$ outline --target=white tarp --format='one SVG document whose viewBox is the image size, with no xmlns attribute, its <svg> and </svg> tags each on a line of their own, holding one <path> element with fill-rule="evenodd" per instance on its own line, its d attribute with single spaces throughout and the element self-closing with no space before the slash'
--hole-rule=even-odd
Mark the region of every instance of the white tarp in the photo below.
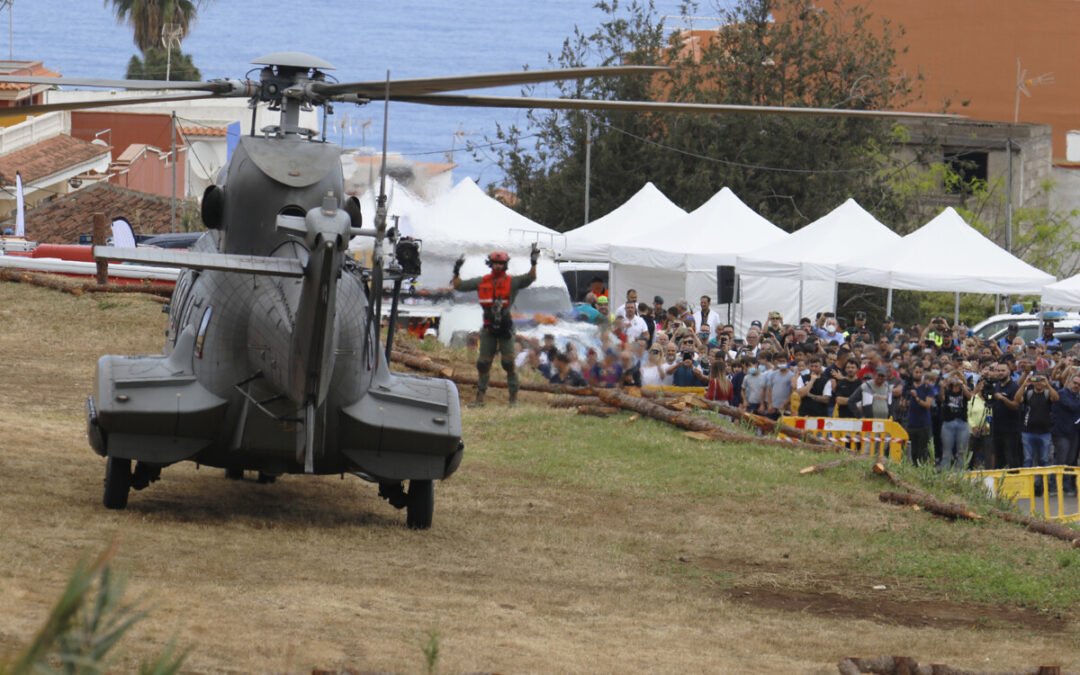
<svg viewBox="0 0 1080 675">
<path fill-rule="evenodd" d="M 1042 290 L 1042 303 L 1049 306 L 1071 308 L 1080 308 L 1080 274 L 1079 274 L 1048 285 Z"/>
<path fill-rule="evenodd" d="M 565 259 L 579 261 L 586 260 L 611 261 L 611 248 L 622 243 L 629 238 L 667 224 L 678 217 L 685 216 L 686 212 L 673 203 L 649 181 L 633 196 L 623 204 L 604 216 L 566 233 L 565 238 L 565 249 L 562 254 Z"/>
<path fill-rule="evenodd" d="M 828 214 L 795 232 L 779 246 L 767 246 L 737 256 L 737 271 L 742 274 L 810 280 L 836 281 L 837 264 L 900 241 L 900 237 L 878 221 L 851 198 Z"/>
<path fill-rule="evenodd" d="M 1054 277 L 1016 258 L 968 225 L 954 209 L 948 207 L 939 215 L 895 244 L 864 249 L 838 267 L 837 280 L 892 289 L 1007 294 L 1037 293 L 1054 281 Z"/>
</svg>

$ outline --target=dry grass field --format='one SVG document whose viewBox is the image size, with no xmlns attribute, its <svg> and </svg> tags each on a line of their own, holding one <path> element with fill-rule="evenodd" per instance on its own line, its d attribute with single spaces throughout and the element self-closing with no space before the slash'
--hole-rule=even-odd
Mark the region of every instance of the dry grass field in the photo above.
<svg viewBox="0 0 1080 675">
<path fill-rule="evenodd" d="M 995 521 L 954 523 L 877 501 L 882 486 L 864 464 L 802 479 L 795 474 L 819 455 L 752 446 L 701 443 L 649 420 L 585 418 L 547 407 L 538 395 L 512 411 L 497 404 L 463 412 L 467 454 L 458 474 L 437 486 L 434 525 L 427 533 L 407 530 L 403 516 L 377 497 L 375 487 L 356 478 L 285 476 L 273 485 L 225 481 L 221 471 L 181 464 L 164 470 L 161 481 L 131 496 L 127 511 L 109 512 L 100 505 L 104 462 L 87 447 L 83 409 L 99 354 L 159 352 L 165 323 L 160 305 L 140 296 L 70 295 L 3 282 L 0 298 L 0 655 L 28 641 L 80 557 L 119 542 L 118 566 L 130 577 L 129 592 L 154 608 L 123 642 L 117 672 L 127 671 L 173 638 L 190 651 L 185 667 L 192 672 L 296 673 L 318 668 L 423 672 L 422 641 L 438 631 L 438 672 L 571 673 L 611 672 L 834 673 L 840 657 L 897 654 L 979 670 L 1080 664 L 1080 559 L 1066 544 Z"/>
</svg>

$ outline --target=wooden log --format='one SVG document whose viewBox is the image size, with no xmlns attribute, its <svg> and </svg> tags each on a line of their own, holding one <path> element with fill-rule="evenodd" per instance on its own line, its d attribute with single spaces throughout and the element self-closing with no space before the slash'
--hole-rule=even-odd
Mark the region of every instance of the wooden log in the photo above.
<svg viewBox="0 0 1080 675">
<path fill-rule="evenodd" d="M 838 446 L 838 445 L 816 435 L 753 413 L 746 412 L 734 406 L 721 402 L 708 400 L 703 397 L 698 397 L 705 405 L 719 413 L 738 421 L 749 421 L 766 433 L 780 433 L 807 443 L 824 446 Z"/>
<path fill-rule="evenodd" d="M 746 435 L 734 432 L 702 417 L 670 410 L 662 406 L 644 399 L 629 396 L 617 390 L 606 390 L 597 390 L 597 396 L 606 404 L 615 406 L 674 425 L 689 431 L 704 433 L 717 440 L 745 443 L 756 443 L 776 447 L 793 448 L 794 442 Z"/>
<path fill-rule="evenodd" d="M 391 353 L 391 360 L 405 365 L 414 369 L 435 374 L 444 379 L 452 379 L 454 374 L 453 368 L 435 362 L 429 357 L 421 355 L 393 350 Z"/>
<path fill-rule="evenodd" d="M 529 391 L 553 394 L 567 394 L 583 396 L 590 396 L 595 394 L 594 390 L 588 387 L 577 387 L 559 384 L 527 382 L 520 382 L 521 391 Z M 457 384 L 473 386 L 477 386 L 477 377 L 473 375 L 460 374 L 455 372 L 451 378 Z M 491 379 L 488 387 L 503 389 L 507 388 L 507 381 Z"/>
<path fill-rule="evenodd" d="M 803 468 L 799 471 L 799 475 L 807 475 L 820 473 L 828 469 L 844 465 L 864 459 L 866 458 L 858 455 L 855 455 Z"/>
<path fill-rule="evenodd" d="M 893 472 L 889 470 L 886 464 L 883 460 L 877 460 L 872 467 L 874 473 L 885 477 L 893 484 L 913 494 L 926 497 L 931 496 L 923 490 L 900 478 Z"/>
<path fill-rule="evenodd" d="M 982 520 L 982 516 L 975 513 L 962 504 L 950 503 L 943 502 L 925 494 L 917 495 L 906 492 L 885 491 L 879 494 L 880 501 L 904 505 L 916 505 L 932 513 L 954 519 L 961 518 L 971 520 Z"/>
<path fill-rule="evenodd" d="M 607 417 L 611 415 L 618 414 L 621 410 L 620 408 L 612 406 L 596 405 L 582 405 L 577 407 L 577 414 L 582 415 L 590 415 L 600 417 Z"/>
<path fill-rule="evenodd" d="M 990 514 L 1008 522 L 1022 524 L 1028 530 L 1060 539 L 1072 543 L 1074 548 L 1080 548 L 1080 532 L 1059 522 L 1042 520 L 994 509 L 990 511 Z"/>
<path fill-rule="evenodd" d="M 123 284 L 111 283 L 102 285 L 94 283 L 87 283 L 79 287 L 80 290 L 87 292 L 130 293 L 136 293 L 147 294 L 168 299 L 172 297 L 174 287 L 166 284 Z"/>
<path fill-rule="evenodd" d="M 549 407 L 560 408 L 566 408 L 577 407 L 585 405 L 600 405 L 600 399 L 594 396 L 585 396 L 563 395 L 557 394 L 550 397 L 548 403 Z"/>
</svg>

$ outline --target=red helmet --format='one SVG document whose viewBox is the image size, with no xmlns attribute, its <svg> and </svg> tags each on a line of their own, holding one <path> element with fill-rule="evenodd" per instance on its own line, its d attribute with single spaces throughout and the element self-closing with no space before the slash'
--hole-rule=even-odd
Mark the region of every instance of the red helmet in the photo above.
<svg viewBox="0 0 1080 675">
<path fill-rule="evenodd" d="M 498 263 L 507 264 L 509 260 L 509 257 L 507 253 L 503 251 L 494 251 L 487 257 L 487 262 L 489 266 L 494 263 Z"/>
</svg>

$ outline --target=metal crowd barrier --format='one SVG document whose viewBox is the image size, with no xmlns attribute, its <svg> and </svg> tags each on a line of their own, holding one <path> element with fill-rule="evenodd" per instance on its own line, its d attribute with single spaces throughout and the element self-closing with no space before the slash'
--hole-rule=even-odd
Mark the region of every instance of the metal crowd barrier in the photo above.
<svg viewBox="0 0 1080 675">
<path fill-rule="evenodd" d="M 828 439 L 840 444 L 857 453 L 872 456 L 885 456 L 894 461 L 900 461 L 904 454 L 909 438 L 902 426 L 892 420 L 880 419 L 809 417 L 785 416 L 780 419 L 781 423 Z M 782 433 L 780 438 L 787 438 Z"/>
<path fill-rule="evenodd" d="M 1066 476 L 1072 478 L 1070 487 L 1075 488 L 1080 471 L 1078 467 L 1058 465 L 1059 466 L 974 471 L 966 473 L 966 477 L 982 482 L 992 494 L 1003 497 L 1022 507 L 1021 502 L 1027 500 L 1030 516 L 1039 515 L 1045 519 L 1066 522 L 1080 520 L 1080 513 L 1075 496 L 1067 497 L 1064 494 Z M 1037 477 L 1042 488 L 1041 494 L 1036 493 Z"/>
</svg>

